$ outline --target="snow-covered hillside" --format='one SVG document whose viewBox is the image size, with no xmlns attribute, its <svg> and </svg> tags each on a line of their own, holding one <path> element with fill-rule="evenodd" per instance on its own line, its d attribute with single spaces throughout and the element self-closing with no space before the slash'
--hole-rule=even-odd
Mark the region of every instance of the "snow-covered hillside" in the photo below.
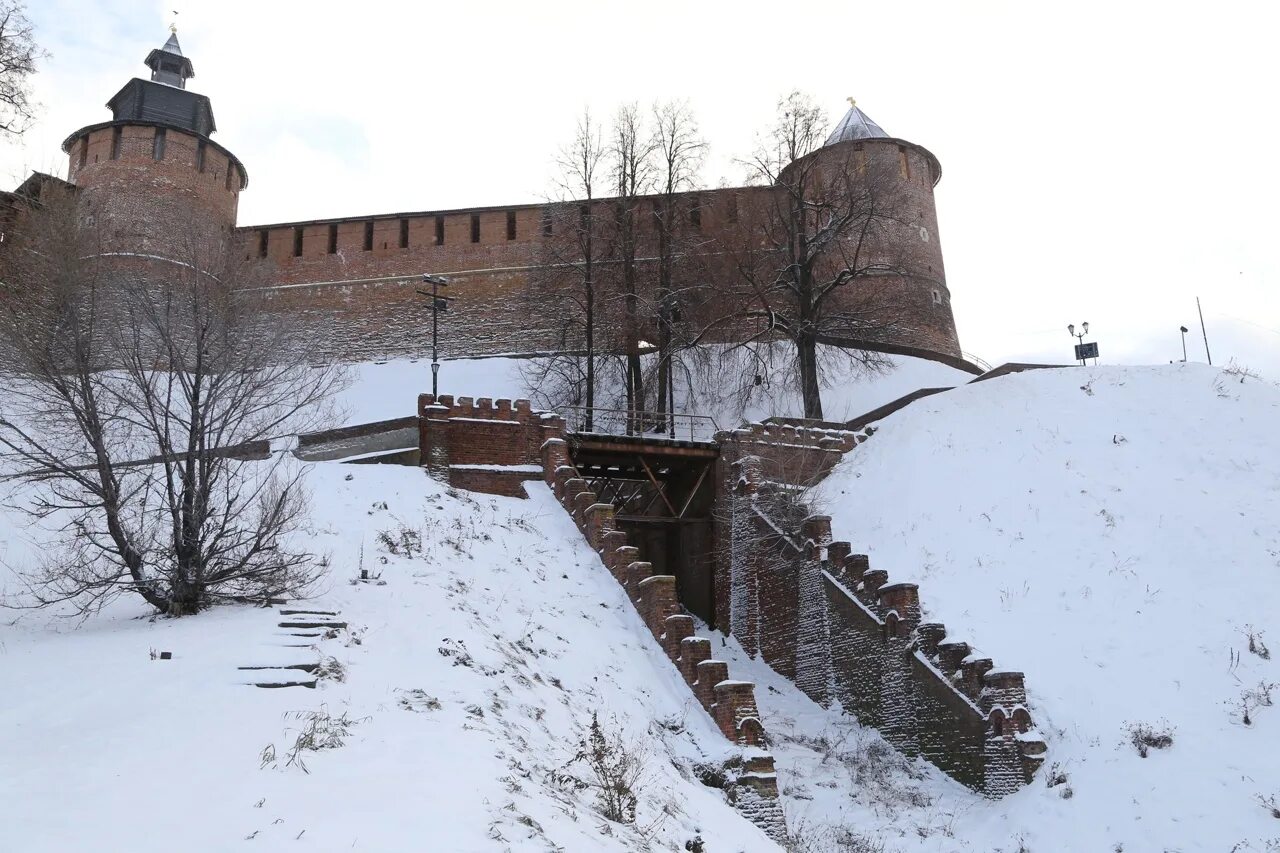
<svg viewBox="0 0 1280 853">
<path fill-rule="evenodd" d="M 697 835 L 708 853 L 779 849 L 698 778 L 733 754 L 612 579 L 543 486 L 534 483 L 528 502 L 445 490 L 417 469 L 318 463 L 307 469 L 315 506 L 305 536 L 332 558 L 327 589 L 302 609 L 335 611 L 350 627 L 316 639 L 293 637 L 278 609 L 222 608 L 189 619 L 150 619 L 140 604 L 125 601 L 78 625 L 35 614 L 0 628 L 0 850 L 257 850 L 681 850 Z M 918 580 L 926 613 L 1004 668 L 1025 670 L 1033 715 L 1050 745 L 1049 763 L 1032 785 L 1002 800 L 985 800 L 921 761 L 907 761 L 837 708 L 821 709 L 727 637 L 712 642 L 736 678 L 754 680 L 797 852 L 1280 851 L 1280 709 L 1269 704 L 1280 689 L 1280 521 L 1280 389 L 1263 381 L 1196 365 L 1034 371 L 965 386 L 915 403 L 887 419 L 820 487 L 835 530 L 898 580 Z M 636 828 L 604 824 L 575 754 L 594 710 L 608 729 L 643 747 L 646 767 Z M 418 390 L 407 365 L 371 365 L 350 400 L 365 421 L 404 413 L 397 402 Z M 0 589 L 14 590 L 13 568 L 39 555 L 41 536 L 13 509 L 0 509 Z M 854 415 L 922 385 L 952 384 L 965 376 L 927 375 L 937 364 L 843 392 Z M 291 749 L 315 714 L 348 732 L 341 747 L 300 753 L 306 769 L 287 766 Z M 282 665 L 317 662 L 343 678 L 322 678 L 318 688 L 258 689 L 246 683 L 297 676 Z M 484 359 L 465 393 L 515 397 L 520 388 Z M 1131 741 L 1135 725 L 1172 739 L 1141 756 Z"/>
<path fill-rule="evenodd" d="M 127 601 L 80 625 L 52 623 L 40 614 L 0 630 L 0 849 L 18 851 L 432 850 L 441 851 L 682 849 L 695 836 L 716 840 L 709 850 L 774 851 L 777 847 L 692 774 L 694 764 L 719 765 L 733 752 L 647 631 L 630 602 L 543 485 L 535 484 L 529 501 L 445 491 L 418 469 L 321 463 L 308 473 L 316 505 L 308 534 L 315 549 L 333 554 L 328 591 L 304 608 L 337 611 L 350 628 L 316 640 L 292 637 L 277 609 L 225 608 L 179 620 L 143 618 L 143 606 Z M 571 781 L 591 776 L 574 755 L 595 710 L 604 726 L 644 752 L 637 826 L 607 826 L 594 809 L 594 794 Z M 314 711 L 351 722 L 343 747 L 301 753 L 307 772 L 287 765 L 289 751 Z M 280 666 L 333 658 L 346 680 L 321 679 L 319 688 L 258 689 L 245 683 L 299 675 L 287 670 L 245 671 L 239 666 Z M 17 514 L 3 515 L 3 560 L 18 566 L 33 553 Z M 399 557 L 378 541 L 385 530 L 398 543 Z M 151 650 L 172 652 L 172 660 L 152 660 Z M 354 584 L 362 566 L 374 580 Z M 268 744 L 276 756 L 261 766 Z"/>
<path fill-rule="evenodd" d="M 1258 379 L 1188 363 L 1164 367 L 1109 367 L 1035 371 L 969 385 L 913 404 L 881 422 L 879 431 L 839 466 L 822 488 L 837 538 L 847 538 L 895 581 L 918 580 L 927 619 L 946 622 L 952 639 L 966 639 L 1003 669 L 1025 670 L 1032 711 L 1065 782 L 1049 790 L 1044 779 L 992 808 L 981 806 L 953 824 L 957 837 L 974 836 L 974 815 L 1002 823 L 1003 838 L 1020 837 L 1031 851 L 1280 850 L 1280 823 L 1271 810 L 1280 800 L 1280 706 L 1280 629 L 1280 388 Z M 1171 734 L 1172 744 L 1141 757 L 1130 740 L 1135 725 Z"/>
</svg>

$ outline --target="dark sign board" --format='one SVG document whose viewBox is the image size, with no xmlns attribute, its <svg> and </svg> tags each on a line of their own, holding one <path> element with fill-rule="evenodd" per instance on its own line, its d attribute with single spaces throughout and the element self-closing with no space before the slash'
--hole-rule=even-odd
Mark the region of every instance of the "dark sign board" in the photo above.
<svg viewBox="0 0 1280 853">
<path fill-rule="evenodd" d="M 1084 360 L 1090 358 L 1098 359 L 1098 344 L 1094 342 L 1079 344 L 1075 346 L 1075 357 L 1080 360 Z"/>
</svg>

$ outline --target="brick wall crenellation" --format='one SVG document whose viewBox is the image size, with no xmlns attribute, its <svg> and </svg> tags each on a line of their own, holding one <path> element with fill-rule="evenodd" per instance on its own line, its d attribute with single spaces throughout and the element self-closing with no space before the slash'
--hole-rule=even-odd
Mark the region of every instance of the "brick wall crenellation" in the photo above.
<svg viewBox="0 0 1280 853">
<path fill-rule="evenodd" d="M 716 586 L 721 599 L 716 611 L 746 649 L 795 682 L 809 697 L 824 704 L 835 701 L 908 755 L 921 755 L 960 781 L 993 796 L 1006 794 L 1029 781 L 1044 759 L 1045 744 L 1034 732 L 1021 673 L 994 671 L 992 660 L 974 655 L 966 643 L 948 642 L 943 624 L 923 623 L 917 585 L 892 582 L 886 571 L 872 567 L 866 555 L 853 554 L 848 542 L 832 540 L 829 517 L 789 512 L 770 476 L 784 483 L 797 472 L 795 453 L 812 453 L 824 443 L 837 454 L 855 447 L 861 437 L 846 432 L 755 426 L 721 435 L 719 549 Z M 823 475 L 834 462 L 818 457 L 812 468 Z"/>
</svg>

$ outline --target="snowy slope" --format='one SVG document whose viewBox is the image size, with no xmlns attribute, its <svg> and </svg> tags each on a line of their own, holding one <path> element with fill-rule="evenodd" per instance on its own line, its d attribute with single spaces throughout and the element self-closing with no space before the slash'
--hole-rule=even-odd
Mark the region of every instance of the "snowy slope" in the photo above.
<svg viewBox="0 0 1280 853">
<path fill-rule="evenodd" d="M 952 386 L 972 380 L 972 375 L 930 360 L 899 356 L 886 356 L 894 369 L 867 376 L 849 368 L 834 348 L 822 347 L 825 416 L 831 420 L 848 420 L 920 388 Z M 340 400 L 350 424 L 414 415 L 417 394 L 431 388 L 430 364 L 426 361 L 397 360 L 381 363 L 366 362 L 352 365 L 352 383 Z M 779 375 L 761 367 L 762 373 L 773 377 L 766 385 L 750 387 L 752 398 L 743 411 L 725 396 L 730 389 L 725 383 L 725 375 L 742 374 L 745 362 L 723 375 L 710 375 L 701 371 L 689 374 L 677 389 L 678 411 L 709 415 L 724 429 L 772 416 L 799 416 L 803 410 L 798 396 Z M 528 360 L 496 357 L 444 361 L 440 371 L 440 393 L 477 397 L 506 398 L 530 397 L 530 388 L 520 369 Z M 772 356 L 779 372 L 785 362 L 787 347 L 779 345 Z M 703 348 L 706 356 L 720 358 L 722 347 Z M 602 400 L 610 396 L 607 377 L 599 390 Z"/>
<path fill-rule="evenodd" d="M 443 851 L 680 849 L 698 833 L 716 840 L 713 851 L 762 851 L 778 849 L 726 803 L 722 793 L 691 778 L 692 763 L 723 761 L 732 752 L 571 522 L 540 483 L 528 501 L 444 491 L 418 469 L 321 463 L 307 475 L 316 500 L 309 537 L 316 549 L 333 554 L 329 591 L 306 607 L 339 612 L 351 629 L 317 641 L 287 637 L 273 609 L 225 608 L 182 620 L 138 618 L 144 610 L 130 601 L 80 625 L 52 624 L 41 614 L 0 629 L 0 849 L 19 851 L 427 850 Z M 584 765 L 571 761 L 594 709 L 607 729 L 646 746 L 637 828 L 607 825 L 593 808 L 593 794 L 556 779 L 555 772 L 588 779 Z M 286 765 L 285 754 L 304 724 L 295 714 L 321 710 L 353 720 L 345 746 L 304 755 L 307 772 Z M 312 662 L 322 657 L 340 661 L 346 680 L 321 680 L 319 688 L 260 689 L 243 684 L 262 675 L 236 667 Z M 2 517 L 5 562 L 18 564 L 35 549 L 11 511 Z M 424 548 L 410 557 L 392 555 L 376 542 L 378 533 L 403 527 L 421 532 Z M 379 581 L 351 584 L 363 564 Z M 277 759 L 260 768 L 262 749 L 274 744 Z M 173 652 L 173 660 L 151 660 L 152 650 Z M 318 642 L 318 649 L 284 647 L 287 643 Z"/>
<path fill-rule="evenodd" d="M 927 619 L 946 622 L 953 639 L 966 639 L 1003 669 L 1025 670 L 1033 714 L 1068 782 L 1049 790 L 1042 781 L 1004 801 L 997 809 L 976 806 L 953 824 L 956 836 L 973 838 L 974 822 L 999 818 L 1004 838 L 1020 837 L 1030 850 L 1280 850 L 1280 823 L 1261 802 L 1280 797 L 1280 708 L 1266 707 L 1268 686 L 1280 681 L 1280 388 L 1263 381 L 1189 364 L 1164 367 L 1112 367 L 1035 371 L 970 385 L 921 401 L 882 421 L 878 433 L 842 462 L 822 488 L 836 537 L 849 539 L 894 581 L 918 580 Z M 1171 732 L 1172 745 L 1141 758 L 1129 741 L 1133 723 Z M 1251 629 L 1276 648 L 1270 658 L 1248 651 Z"/>
</svg>

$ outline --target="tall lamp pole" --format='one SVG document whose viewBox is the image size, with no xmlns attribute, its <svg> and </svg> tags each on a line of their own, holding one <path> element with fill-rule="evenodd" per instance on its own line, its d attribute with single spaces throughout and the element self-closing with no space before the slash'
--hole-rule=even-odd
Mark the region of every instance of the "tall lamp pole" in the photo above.
<svg viewBox="0 0 1280 853">
<path fill-rule="evenodd" d="M 430 274 L 423 274 L 422 281 L 431 285 L 431 291 L 417 290 L 418 294 L 431 297 L 432 315 L 432 359 L 431 363 L 432 377 L 432 396 L 438 396 L 438 375 L 439 371 L 438 350 L 438 319 L 441 312 L 448 310 L 448 303 L 451 298 L 440 294 L 439 288 L 448 286 L 449 281 L 446 277 Z"/>
<path fill-rule="evenodd" d="M 1183 353 L 1183 363 L 1186 363 L 1187 359 L 1186 342 L 1185 337 L 1189 329 L 1184 325 L 1180 326 L 1181 338 Z"/>
<path fill-rule="evenodd" d="M 1089 322 L 1083 322 L 1079 334 L 1075 330 L 1075 324 L 1069 324 L 1067 327 L 1070 335 L 1078 339 L 1078 345 L 1076 348 L 1076 355 L 1083 367 L 1086 363 L 1086 360 L 1084 344 L 1083 339 L 1089 331 Z M 1093 351 L 1089 357 L 1094 357 L 1096 362 L 1096 344 L 1089 345 Z"/>
</svg>

